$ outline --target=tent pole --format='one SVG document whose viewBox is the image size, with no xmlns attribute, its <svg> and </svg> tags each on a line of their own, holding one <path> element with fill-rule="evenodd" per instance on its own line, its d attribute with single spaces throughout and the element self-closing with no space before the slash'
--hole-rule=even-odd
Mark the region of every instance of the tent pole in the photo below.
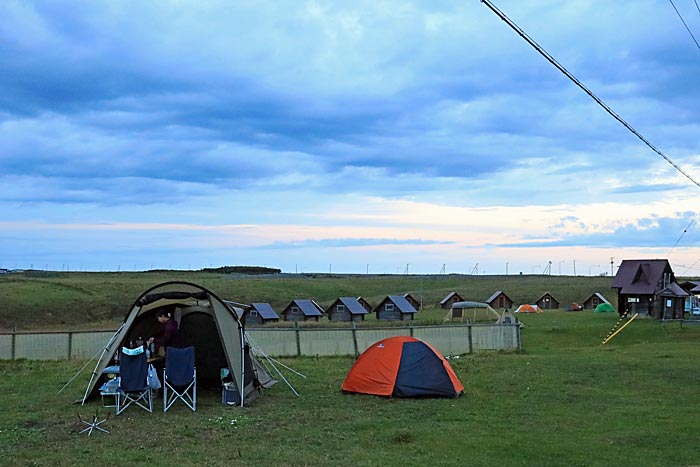
<svg viewBox="0 0 700 467">
<path fill-rule="evenodd" d="M 97 369 L 108 348 L 110 347 L 115 338 L 126 324 L 124 321 L 122 324 L 109 340 L 105 347 L 103 349 L 99 359 L 98 359 L 94 369 L 82 400 L 81 405 L 84 405 L 93 382 L 97 372 Z"/>
<path fill-rule="evenodd" d="M 294 389 L 294 388 L 275 365 L 272 361 L 273 360 L 269 357 L 263 354 L 263 355 L 268 361 L 275 370 L 277 373 L 288 386 L 297 397 L 300 397 L 299 393 Z"/>
<path fill-rule="evenodd" d="M 279 365 L 292 372 L 306 379 L 305 375 L 293 369 L 273 358 L 269 356 L 261 349 L 259 349 L 260 352 L 264 358 Z"/>
<path fill-rule="evenodd" d="M 266 359 L 272 362 L 274 362 L 288 370 L 306 379 L 306 376 L 299 372 L 289 367 L 275 359 L 266 354 L 266 353 L 260 346 L 253 342 L 254 350 L 261 355 Z M 250 336 L 246 334 L 246 339 L 252 341 L 254 340 Z"/>
<path fill-rule="evenodd" d="M 58 392 L 57 394 L 60 394 L 75 378 L 79 376 L 90 363 L 100 353 L 101 349 L 98 348 L 98 349 L 85 364 Z"/>
<path fill-rule="evenodd" d="M 245 331 L 242 324 L 239 320 L 239 332 L 241 344 L 241 373 L 240 396 L 240 406 L 243 407 L 244 405 L 245 381 L 245 344 L 246 338 Z"/>
</svg>

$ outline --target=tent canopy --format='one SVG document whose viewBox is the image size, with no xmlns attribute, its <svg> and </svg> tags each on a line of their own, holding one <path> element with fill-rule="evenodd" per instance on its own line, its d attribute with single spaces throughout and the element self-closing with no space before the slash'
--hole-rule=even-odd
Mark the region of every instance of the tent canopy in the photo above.
<svg viewBox="0 0 700 467">
<path fill-rule="evenodd" d="M 457 321 L 462 322 L 467 320 L 471 322 L 486 321 L 498 321 L 502 316 L 486 303 L 471 301 L 454 302 L 445 317 L 443 321 Z"/>
<path fill-rule="evenodd" d="M 402 397 L 458 397 L 463 392 L 464 388 L 447 361 L 438 351 L 424 341 L 408 336 L 395 336 L 375 343 L 361 354 L 349 372 L 342 386 L 343 392 L 368 394 L 372 395 Z"/>
<path fill-rule="evenodd" d="M 594 310 L 594 312 L 614 312 L 616 311 L 614 307 L 609 303 L 599 303 Z"/>
<path fill-rule="evenodd" d="M 221 300 L 212 292 L 198 285 L 186 282 L 166 282 L 153 287 L 138 297 L 127 314 L 122 325 L 105 347 L 94 371 L 83 400 L 98 394 L 100 377 L 103 371 L 118 354 L 119 349 L 138 339 L 145 339 L 154 334 L 157 323 L 156 316 L 161 311 L 168 311 L 179 324 L 175 346 L 194 346 L 195 350 L 198 383 L 220 385 L 221 369 L 228 368 L 240 395 L 241 402 L 256 395 L 256 387 L 273 385 L 274 381 L 252 355 L 244 337 L 244 331 L 235 308 Z"/>
<path fill-rule="evenodd" d="M 540 313 L 543 311 L 542 310 L 538 305 L 522 304 L 513 312 L 516 313 Z"/>
</svg>

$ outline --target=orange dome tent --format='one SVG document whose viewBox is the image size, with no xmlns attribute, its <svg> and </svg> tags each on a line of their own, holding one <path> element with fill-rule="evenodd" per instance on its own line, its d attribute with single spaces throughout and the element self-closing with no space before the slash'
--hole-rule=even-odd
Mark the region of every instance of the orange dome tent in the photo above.
<svg viewBox="0 0 700 467">
<path fill-rule="evenodd" d="M 458 397 L 463 392 L 464 388 L 447 361 L 440 353 L 426 342 L 407 336 L 396 336 L 376 342 L 361 354 L 349 372 L 342 386 L 342 392 L 370 394 L 382 396 L 411 397 L 431 396 Z"/>
<path fill-rule="evenodd" d="M 541 313 L 542 309 L 537 305 L 523 304 L 518 307 L 514 312 L 515 313 Z"/>
</svg>

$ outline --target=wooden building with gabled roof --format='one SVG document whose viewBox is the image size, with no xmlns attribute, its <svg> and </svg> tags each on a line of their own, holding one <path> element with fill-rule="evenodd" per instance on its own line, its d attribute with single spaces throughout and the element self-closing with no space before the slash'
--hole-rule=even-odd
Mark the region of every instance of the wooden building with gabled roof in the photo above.
<svg viewBox="0 0 700 467">
<path fill-rule="evenodd" d="M 339 297 L 327 308 L 326 313 L 330 321 L 355 321 L 364 320 L 365 315 L 368 313 L 356 297 Z"/>
<path fill-rule="evenodd" d="M 513 300 L 504 292 L 500 290 L 496 290 L 485 302 L 495 309 L 504 309 L 506 308 L 511 309 L 513 306 Z"/>
<path fill-rule="evenodd" d="M 421 309 L 421 305 L 419 301 L 411 294 L 407 293 L 402 296 L 413 306 L 413 308 L 417 311 Z"/>
<path fill-rule="evenodd" d="M 548 292 L 546 292 L 535 302 L 542 310 L 549 309 L 558 309 L 560 304 L 561 303 Z"/>
<path fill-rule="evenodd" d="M 595 309 L 599 304 L 604 303 L 611 304 L 600 292 L 595 292 L 581 303 L 584 310 L 587 309 L 595 310 Z"/>
<path fill-rule="evenodd" d="M 318 321 L 321 316 L 323 316 L 323 309 L 312 300 L 306 299 L 296 299 L 291 301 L 288 305 L 282 312 L 285 321 L 302 321 L 313 320 Z"/>
<path fill-rule="evenodd" d="M 689 295 L 677 282 L 670 264 L 667 259 L 652 259 L 648 260 L 622 260 L 610 287 L 617 290 L 618 298 L 618 313 L 638 314 L 642 317 L 653 317 L 659 319 L 683 318 L 685 300 Z"/>
<path fill-rule="evenodd" d="M 439 303 L 440 308 L 447 309 L 451 309 L 454 303 L 465 301 L 457 292 L 453 291 L 445 296 Z"/>
<path fill-rule="evenodd" d="M 390 295 L 381 301 L 374 309 L 377 320 L 413 320 L 416 310 L 402 295 Z"/>
<path fill-rule="evenodd" d="M 242 321 L 247 325 L 261 325 L 266 323 L 279 321 L 280 317 L 269 303 L 252 303 L 250 308 L 244 311 Z"/>
</svg>

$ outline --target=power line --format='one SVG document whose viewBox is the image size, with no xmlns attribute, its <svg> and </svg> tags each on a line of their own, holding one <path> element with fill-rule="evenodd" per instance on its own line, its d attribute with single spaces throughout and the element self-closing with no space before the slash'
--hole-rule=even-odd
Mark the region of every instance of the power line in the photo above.
<svg viewBox="0 0 700 467">
<path fill-rule="evenodd" d="M 700 6 L 697 1 L 698 0 L 694 0 L 694 2 L 696 6 L 696 7 L 698 10 L 699 13 L 700 11 Z"/>
<path fill-rule="evenodd" d="M 679 238 L 677 240 L 667 254 L 667 256 L 669 255 L 678 244 L 683 237 L 687 232 L 687 231 L 692 225 L 695 221 L 695 218 L 693 218 L 688 225 L 683 231 Z"/>
<path fill-rule="evenodd" d="M 685 28 L 690 35 L 698 49 L 700 50 L 700 45 L 698 42 L 690 29 L 679 11 L 676 7 L 672 0 L 669 0 L 670 3 L 678 16 L 685 27 Z M 697 0 L 696 3 L 696 7 L 698 7 Z M 699 9 L 700 11 L 700 6 Z"/>
<path fill-rule="evenodd" d="M 656 153 L 699 188 L 700 188 L 700 183 L 687 173 L 656 147 L 621 117 L 563 66 L 529 36 L 516 24 L 488 0 L 480 0 L 488 7 L 539 53 L 595 101 L 608 113 L 619 122 Z"/>
</svg>

